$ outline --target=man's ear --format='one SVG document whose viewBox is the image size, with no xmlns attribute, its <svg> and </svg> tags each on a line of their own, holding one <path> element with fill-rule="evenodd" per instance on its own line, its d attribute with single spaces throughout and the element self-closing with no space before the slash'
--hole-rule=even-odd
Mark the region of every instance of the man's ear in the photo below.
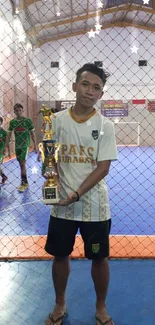
<svg viewBox="0 0 155 325">
<path fill-rule="evenodd" d="M 76 83 L 74 83 L 73 82 L 72 87 L 73 92 L 76 92 Z"/>
<path fill-rule="evenodd" d="M 104 94 L 104 91 L 102 91 L 99 99 L 101 99 Z"/>
</svg>

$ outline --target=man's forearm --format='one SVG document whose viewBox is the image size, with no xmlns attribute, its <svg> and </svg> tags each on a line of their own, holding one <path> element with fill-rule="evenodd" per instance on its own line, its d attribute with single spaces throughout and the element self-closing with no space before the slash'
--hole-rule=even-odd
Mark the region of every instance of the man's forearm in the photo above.
<svg viewBox="0 0 155 325">
<path fill-rule="evenodd" d="M 77 191 L 80 197 L 81 196 L 83 195 L 90 190 L 97 184 L 108 174 L 108 170 L 100 169 L 102 168 L 97 167 L 85 180 L 79 187 L 77 190 Z"/>
<path fill-rule="evenodd" d="M 9 144 L 7 148 L 8 150 L 8 155 L 11 156 L 10 146 Z"/>
<path fill-rule="evenodd" d="M 4 147 L 5 150 L 11 147 L 9 145 L 11 137 L 11 133 L 9 133 L 6 138 L 5 145 L 5 149 Z"/>
</svg>

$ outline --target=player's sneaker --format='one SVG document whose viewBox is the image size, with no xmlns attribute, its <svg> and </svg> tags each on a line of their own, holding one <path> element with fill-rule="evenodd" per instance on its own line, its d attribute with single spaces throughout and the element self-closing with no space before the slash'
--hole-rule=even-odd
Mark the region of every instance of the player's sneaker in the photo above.
<svg viewBox="0 0 155 325">
<path fill-rule="evenodd" d="M 4 175 L 3 177 L 2 175 L 2 180 L 1 184 L 5 184 L 6 180 L 7 182 L 8 177 Z"/>
<path fill-rule="evenodd" d="M 29 185 L 30 184 L 26 183 L 23 182 L 18 188 L 19 193 L 20 192 L 24 192 L 29 186 Z"/>
</svg>

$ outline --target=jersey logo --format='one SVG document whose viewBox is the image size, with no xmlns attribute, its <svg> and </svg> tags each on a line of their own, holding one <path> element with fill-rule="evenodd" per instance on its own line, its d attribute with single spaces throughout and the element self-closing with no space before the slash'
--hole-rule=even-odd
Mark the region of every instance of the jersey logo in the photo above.
<svg viewBox="0 0 155 325">
<path fill-rule="evenodd" d="M 92 136 L 94 140 L 97 140 L 99 136 L 99 134 L 98 130 L 93 130 L 92 132 Z"/>
<path fill-rule="evenodd" d="M 96 254 L 100 251 L 100 244 L 98 243 L 94 244 L 92 244 L 92 251 L 95 255 Z"/>
<path fill-rule="evenodd" d="M 26 128 L 22 127 L 17 127 L 13 130 L 16 132 L 25 132 L 26 130 Z"/>
</svg>

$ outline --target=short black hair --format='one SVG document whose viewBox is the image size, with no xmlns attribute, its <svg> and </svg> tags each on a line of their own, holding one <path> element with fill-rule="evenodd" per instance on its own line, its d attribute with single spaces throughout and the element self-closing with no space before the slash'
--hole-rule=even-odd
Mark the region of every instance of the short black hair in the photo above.
<svg viewBox="0 0 155 325">
<path fill-rule="evenodd" d="M 3 123 L 3 119 L 4 118 L 0 117 L 0 122 Z"/>
<path fill-rule="evenodd" d="M 23 108 L 22 104 L 18 103 L 17 102 L 14 106 L 14 110 L 17 108 L 22 108 L 23 110 Z"/>
<path fill-rule="evenodd" d="M 105 85 L 106 82 L 108 77 L 111 75 L 103 69 L 96 66 L 95 64 L 91 63 L 87 63 L 83 65 L 76 73 L 76 82 L 78 82 L 80 78 L 82 73 L 85 71 L 91 72 L 92 73 L 100 77 L 104 85 Z"/>
</svg>

